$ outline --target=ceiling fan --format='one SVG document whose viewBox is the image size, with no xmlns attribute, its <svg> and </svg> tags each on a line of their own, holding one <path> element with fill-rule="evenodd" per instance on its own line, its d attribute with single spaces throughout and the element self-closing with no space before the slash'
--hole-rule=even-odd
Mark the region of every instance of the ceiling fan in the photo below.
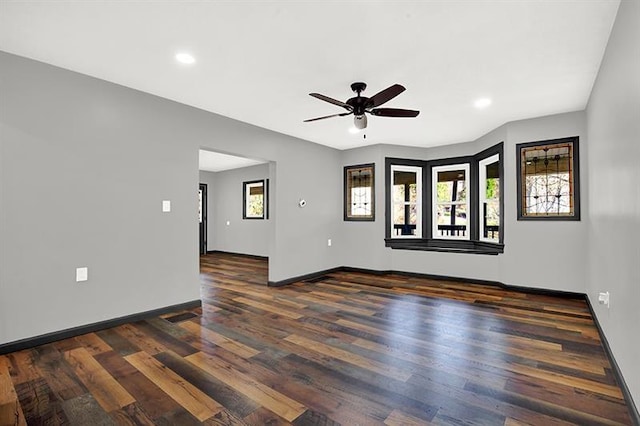
<svg viewBox="0 0 640 426">
<path fill-rule="evenodd" d="M 366 88 L 366 84 L 362 82 L 354 82 L 350 87 L 357 95 L 349 99 L 345 102 L 340 101 L 318 93 L 310 93 L 310 96 L 345 108 L 347 112 L 304 120 L 304 122 L 308 122 L 320 120 L 333 117 L 346 116 L 352 114 L 354 115 L 354 124 L 357 129 L 365 129 L 367 126 L 367 120 L 366 113 L 376 116 L 391 117 L 416 117 L 420 111 L 394 108 L 377 108 L 395 97 L 407 89 L 401 85 L 395 84 L 383 90 L 369 98 L 360 95 Z"/>
</svg>

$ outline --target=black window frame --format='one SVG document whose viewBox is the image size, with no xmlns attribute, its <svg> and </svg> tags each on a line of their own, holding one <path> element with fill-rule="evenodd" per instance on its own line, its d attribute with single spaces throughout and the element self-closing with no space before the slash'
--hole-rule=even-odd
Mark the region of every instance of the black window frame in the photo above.
<svg viewBox="0 0 640 426">
<path fill-rule="evenodd" d="M 504 252 L 504 152 L 504 142 L 501 142 L 474 155 L 432 160 L 421 160 L 387 157 L 385 159 L 385 246 L 394 249 L 433 251 L 492 255 L 496 255 Z M 469 239 L 457 239 L 433 238 L 432 172 L 434 167 L 458 164 L 469 164 L 468 193 L 470 207 L 468 225 Z M 422 238 L 393 238 L 391 227 L 391 165 L 422 167 L 422 224 L 423 234 Z M 500 202 L 500 223 L 499 242 L 480 241 L 479 236 L 479 162 L 496 154 L 499 154 Z"/>
<path fill-rule="evenodd" d="M 268 179 L 257 179 L 259 180 L 243 181 L 243 195 L 242 199 L 243 204 L 242 208 L 243 216 L 243 220 L 264 220 L 269 218 L 268 213 Z M 256 183 L 263 183 L 263 211 L 261 216 L 247 216 L 247 210 L 246 212 L 247 202 L 247 186 Z"/>
<path fill-rule="evenodd" d="M 581 221 L 580 204 L 580 172 L 579 149 L 579 136 L 561 138 L 537 141 L 518 144 L 516 146 L 517 201 L 517 221 Z M 551 145 L 565 143 L 572 143 L 573 156 L 572 158 L 573 180 L 574 213 L 572 216 L 566 215 L 541 215 L 535 216 L 523 215 L 522 188 L 522 166 L 521 161 L 522 149 L 538 146 Z"/>
<path fill-rule="evenodd" d="M 344 167 L 343 178 L 343 221 L 366 222 L 375 221 L 375 207 L 376 209 L 375 200 L 375 163 L 368 163 L 364 164 L 354 165 Z M 358 217 L 356 216 L 349 216 L 348 211 L 349 207 L 348 202 L 348 174 L 349 170 L 357 169 L 361 169 L 364 168 L 371 168 L 371 215 Z"/>
</svg>

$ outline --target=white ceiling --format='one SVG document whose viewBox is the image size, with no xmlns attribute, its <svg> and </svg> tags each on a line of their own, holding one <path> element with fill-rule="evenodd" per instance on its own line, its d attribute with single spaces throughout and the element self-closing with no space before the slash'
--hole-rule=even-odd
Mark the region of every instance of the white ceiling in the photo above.
<svg viewBox="0 0 640 426">
<path fill-rule="evenodd" d="M 124 85 L 273 130 L 340 149 L 378 143 L 431 146 L 472 140 L 507 121 L 585 109 L 620 0 L 448 1 L 167 1 L 0 1 L 0 49 Z M 397 82 L 408 90 L 383 106 L 421 110 L 416 119 L 370 117 L 366 136 L 348 133 L 353 118 L 343 117 L 303 124 L 304 119 L 345 111 L 339 107 L 307 96 L 313 91 L 344 101 L 351 96 L 350 83 L 362 80 L 369 85 L 364 95 L 369 96 Z M 190 66 L 178 64 L 173 57 L 178 51 L 192 52 L 197 62 Z M 478 97 L 490 97 L 494 103 L 481 111 L 472 105 Z"/>
<path fill-rule="evenodd" d="M 230 155 L 214 152 L 203 150 L 199 150 L 199 170 L 215 172 L 251 166 L 265 163 L 265 161 L 256 160 Z"/>
</svg>

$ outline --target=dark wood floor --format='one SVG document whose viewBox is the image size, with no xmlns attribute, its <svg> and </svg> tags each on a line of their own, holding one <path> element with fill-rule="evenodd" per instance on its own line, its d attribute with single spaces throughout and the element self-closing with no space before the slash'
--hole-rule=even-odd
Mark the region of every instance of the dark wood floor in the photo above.
<svg viewBox="0 0 640 426">
<path fill-rule="evenodd" d="M 0 357 L 0 424 L 13 424 L 18 412 L 18 424 L 74 424 L 80 425 L 131 424 L 188 425 L 194 424 L 303 425 L 414 425 L 482 425 L 632 424 L 585 302 L 502 290 L 494 287 L 393 276 L 382 277 L 356 273 L 335 273 L 313 283 L 299 283 L 281 288 L 266 288 L 267 266 L 264 260 L 218 254 L 201 257 L 202 308 L 137 322 Z"/>
</svg>

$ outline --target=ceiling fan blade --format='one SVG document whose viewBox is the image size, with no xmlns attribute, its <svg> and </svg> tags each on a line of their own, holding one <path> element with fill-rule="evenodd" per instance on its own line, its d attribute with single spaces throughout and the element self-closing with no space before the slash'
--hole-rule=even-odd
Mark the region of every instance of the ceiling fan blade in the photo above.
<svg viewBox="0 0 640 426">
<path fill-rule="evenodd" d="M 318 93 L 310 93 L 309 95 L 318 99 L 337 105 L 342 107 L 350 111 L 353 110 L 351 106 L 343 102 L 329 97 Z"/>
<path fill-rule="evenodd" d="M 415 117 L 419 115 L 419 111 L 413 110 L 400 109 L 392 108 L 378 108 L 370 111 L 371 114 L 375 116 L 394 117 Z"/>
<path fill-rule="evenodd" d="M 367 109 L 374 108 L 383 104 L 387 102 L 397 96 L 401 93 L 406 90 L 404 86 L 397 84 L 395 84 L 383 90 L 369 98 L 365 106 Z"/>
<path fill-rule="evenodd" d="M 304 120 L 303 122 L 308 122 L 320 120 L 328 118 L 343 116 L 350 115 L 351 113 L 352 112 L 349 112 L 345 113 L 336 114 L 325 116 L 309 119 Z"/>
</svg>

